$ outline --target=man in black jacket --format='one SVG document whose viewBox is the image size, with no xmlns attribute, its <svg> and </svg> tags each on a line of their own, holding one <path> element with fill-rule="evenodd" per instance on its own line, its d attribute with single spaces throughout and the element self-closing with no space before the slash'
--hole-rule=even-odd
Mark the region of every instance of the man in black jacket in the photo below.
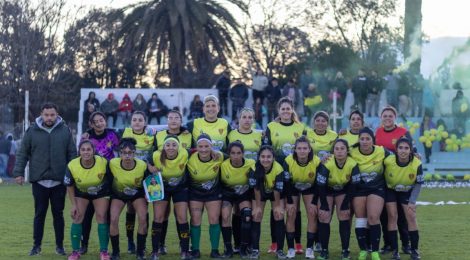
<svg viewBox="0 0 470 260">
<path fill-rule="evenodd" d="M 222 73 L 221 77 L 217 80 L 216 87 L 218 90 L 219 97 L 220 111 L 221 115 L 224 116 L 228 115 L 228 111 L 227 104 L 228 95 L 231 83 L 230 76 L 230 72 L 227 70 Z"/>
<path fill-rule="evenodd" d="M 282 95 L 282 91 L 277 78 L 272 78 L 270 83 L 266 89 L 265 90 L 265 94 L 267 101 L 267 108 L 268 116 L 267 114 L 268 122 L 268 123 L 272 121 L 273 119 L 277 117 L 277 104 Z"/>
<path fill-rule="evenodd" d="M 34 244 L 29 256 L 41 254 L 41 246 L 44 230 L 44 224 L 50 200 L 56 243 L 56 254 L 65 255 L 63 244 L 64 236 L 64 219 L 63 214 L 66 192 L 66 188 L 63 184 L 67 164 L 77 155 L 77 152 L 70 129 L 58 114 L 58 110 L 56 105 L 49 103 L 45 103 L 41 109 L 41 116 L 37 118 L 35 123 L 26 132 L 24 136 L 18 153 L 13 175 L 17 183 L 21 185 L 24 183 L 25 167 L 29 161 L 29 180 L 32 184 L 32 189 L 35 211 L 34 224 L 33 229 Z"/>
</svg>

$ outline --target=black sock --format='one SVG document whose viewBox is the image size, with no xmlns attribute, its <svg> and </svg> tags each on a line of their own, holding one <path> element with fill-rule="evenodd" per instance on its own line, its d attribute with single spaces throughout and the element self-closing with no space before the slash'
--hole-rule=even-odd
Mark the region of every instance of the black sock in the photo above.
<svg viewBox="0 0 470 260">
<path fill-rule="evenodd" d="M 113 251 L 113 254 L 118 254 L 120 253 L 119 240 L 119 235 L 112 236 L 111 234 L 110 239 Z"/>
<path fill-rule="evenodd" d="M 390 245 L 392 250 L 397 250 L 398 248 L 398 243 L 397 230 L 391 230 L 393 231 L 388 231 L 388 236 L 390 241 Z"/>
<path fill-rule="evenodd" d="M 251 236 L 251 241 L 253 249 L 258 250 L 259 250 L 259 242 L 260 238 L 261 224 L 260 222 L 252 221 Z"/>
<path fill-rule="evenodd" d="M 328 251 L 329 240 L 330 234 L 330 224 L 328 223 L 320 223 L 319 226 L 318 235 L 319 233 L 319 241 L 322 247 L 322 251 Z"/>
<path fill-rule="evenodd" d="M 188 252 L 189 250 L 189 244 L 190 236 L 189 225 L 188 223 L 185 223 L 181 224 L 177 224 L 177 229 L 180 240 L 181 251 L 184 252 Z"/>
<path fill-rule="evenodd" d="M 408 230 L 408 226 L 405 214 L 403 208 L 404 207 L 398 206 L 397 209 L 398 217 L 397 222 L 398 230 L 400 237 L 401 243 L 403 247 L 408 247 L 410 244 L 410 240 Z"/>
<path fill-rule="evenodd" d="M 126 235 L 128 239 L 129 242 L 133 242 L 134 241 L 133 237 L 135 225 L 135 221 L 136 215 L 135 213 L 128 213 L 127 211 L 126 216 L 126 222 L 125 220 L 126 226 Z"/>
<path fill-rule="evenodd" d="M 161 247 L 165 246 L 165 242 L 167 233 L 168 225 L 168 220 L 164 220 L 166 221 L 163 221 L 162 231 L 159 245 Z"/>
<path fill-rule="evenodd" d="M 370 233 L 370 238 L 371 248 L 373 252 L 375 252 L 379 250 L 380 240 L 381 233 L 381 229 L 380 224 L 375 224 L 377 225 L 370 225 L 369 229 Z"/>
<path fill-rule="evenodd" d="M 367 229 L 365 228 L 355 228 L 355 232 L 358 243 L 358 245 L 361 251 L 363 251 L 367 250 L 367 242 L 366 237 Z"/>
<path fill-rule="evenodd" d="M 409 237 L 410 237 L 411 247 L 412 250 L 418 250 L 419 238 L 419 234 L 418 230 L 414 231 L 408 231 Z"/>
<path fill-rule="evenodd" d="M 283 250 L 285 237 L 285 225 L 284 220 L 277 220 L 279 221 L 275 221 L 276 229 L 276 234 L 277 250 Z"/>
<path fill-rule="evenodd" d="M 272 243 L 276 243 L 276 239 L 275 222 L 273 210 L 271 210 L 270 217 L 270 223 L 271 241 Z"/>
<path fill-rule="evenodd" d="M 237 249 L 238 248 L 240 247 L 241 239 L 241 217 L 240 215 L 233 214 L 232 217 L 232 225 L 233 235 L 234 245 Z"/>
<path fill-rule="evenodd" d="M 139 255 L 144 255 L 145 252 L 144 252 L 146 245 L 146 234 L 139 234 L 138 232 L 137 237 L 137 247 L 136 254 Z"/>
<path fill-rule="evenodd" d="M 239 233 L 240 233 L 240 248 L 242 245 L 246 245 L 250 244 L 250 240 L 251 236 L 250 235 L 252 226 L 251 222 L 252 223 L 250 218 L 246 219 L 241 219 L 241 229 Z"/>
<path fill-rule="evenodd" d="M 301 213 L 299 209 L 296 213 L 295 226 L 295 243 L 300 244 L 301 242 L 301 233 L 302 235 L 301 229 L 302 225 L 301 220 Z"/>
<path fill-rule="evenodd" d="M 306 247 L 308 248 L 312 248 L 313 250 L 313 247 L 315 239 L 316 234 L 315 233 L 307 232 L 307 243 Z"/>
<path fill-rule="evenodd" d="M 295 234 L 294 232 L 288 232 L 287 231 L 286 236 L 287 241 L 288 249 L 294 248 L 294 244 Z"/>
<path fill-rule="evenodd" d="M 88 245 L 90 233 L 92 227 L 92 223 L 94 214 L 94 207 L 92 203 L 91 203 L 87 206 L 82 223 L 82 233 L 81 246 L 84 247 L 84 246 L 87 247 Z"/>
<path fill-rule="evenodd" d="M 380 220 L 382 231 L 383 237 L 384 247 L 390 246 L 391 244 L 390 239 L 388 235 L 388 228 L 387 230 L 388 224 L 388 216 L 387 211 L 385 205 L 384 206 L 382 212 L 380 216 Z"/>
<path fill-rule="evenodd" d="M 343 250 L 347 250 L 349 249 L 350 237 L 351 230 L 350 229 L 350 222 L 349 220 L 345 220 L 343 221 L 339 221 L 339 229 L 342 247 Z"/>
<path fill-rule="evenodd" d="M 163 224 L 161 223 L 156 222 L 152 222 L 152 231 L 151 235 L 152 243 L 152 248 L 153 252 L 158 252 L 159 247 L 160 243 L 161 236 L 162 234 Z"/>
<path fill-rule="evenodd" d="M 233 251 L 231 240 L 232 236 L 232 227 L 223 227 L 221 228 L 222 232 L 223 240 L 226 251 L 231 252 Z"/>
<path fill-rule="evenodd" d="M 367 227 L 366 229 L 365 238 L 366 244 L 366 248 L 370 249 L 371 245 L 370 232 L 370 227 Z"/>
</svg>

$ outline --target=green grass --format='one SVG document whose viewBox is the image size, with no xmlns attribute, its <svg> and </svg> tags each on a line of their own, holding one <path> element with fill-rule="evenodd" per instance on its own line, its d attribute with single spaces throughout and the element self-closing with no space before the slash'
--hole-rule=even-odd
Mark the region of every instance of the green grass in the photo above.
<svg viewBox="0 0 470 260">
<path fill-rule="evenodd" d="M 0 221 L 1 225 L 0 248 L 0 259 L 65 259 L 65 257 L 60 257 L 54 254 L 55 249 L 51 215 L 49 211 L 46 223 L 41 256 L 32 258 L 27 256 L 32 244 L 32 226 L 34 210 L 30 184 L 22 187 L 11 184 L 0 184 Z M 420 230 L 420 250 L 424 259 L 467 259 L 465 248 L 468 244 L 470 205 L 446 205 L 442 206 L 418 206 L 418 219 Z M 419 200 L 432 202 L 453 200 L 458 202 L 465 201 L 470 202 L 470 189 L 424 189 Z M 173 217 L 171 217 L 167 239 L 167 243 L 170 254 L 162 259 L 175 259 L 178 255 L 178 242 Z M 337 225 L 338 221 L 334 220 L 332 226 L 332 234 L 330 244 L 330 259 L 338 259 L 340 252 L 340 245 Z M 264 253 L 270 243 L 269 227 L 268 225 L 269 217 L 265 217 L 263 222 L 261 239 L 262 259 L 275 258 Z M 94 223 L 90 241 L 89 253 L 80 259 L 98 259 L 98 240 L 96 230 L 96 224 Z M 206 257 L 209 253 L 208 224 L 204 219 L 202 231 L 201 250 Z M 64 214 L 66 222 L 65 242 L 66 250 L 70 251 L 70 237 L 69 233 L 71 221 L 69 215 L 69 204 L 67 199 Z M 354 232 L 351 236 L 351 251 L 355 257 L 358 251 Z M 127 248 L 125 236 L 124 225 L 121 225 L 121 247 L 123 252 Z M 135 257 L 122 253 L 122 259 L 135 259 Z M 306 219 L 303 215 L 303 230 L 305 233 Z M 151 248 L 150 237 L 147 241 L 147 248 Z M 402 255 L 402 259 L 409 259 L 408 256 Z M 297 259 L 304 259 L 304 256 L 298 256 Z M 305 234 L 301 239 L 305 243 Z M 388 256 L 381 259 L 389 259 Z M 125 219 L 123 214 L 121 219 Z M 220 246 L 222 250 L 222 241 Z"/>
</svg>

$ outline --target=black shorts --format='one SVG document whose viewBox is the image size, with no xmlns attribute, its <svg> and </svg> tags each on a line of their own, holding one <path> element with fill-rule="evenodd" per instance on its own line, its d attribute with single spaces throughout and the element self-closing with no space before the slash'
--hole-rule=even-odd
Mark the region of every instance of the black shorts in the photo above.
<svg viewBox="0 0 470 260">
<path fill-rule="evenodd" d="M 327 196 L 334 197 L 342 195 L 345 195 L 346 193 L 346 189 L 336 190 L 333 189 L 329 187 L 327 189 Z"/>
<path fill-rule="evenodd" d="M 366 197 L 370 195 L 376 195 L 384 199 L 385 201 L 385 188 L 381 187 L 382 188 L 372 189 L 360 189 L 355 191 L 354 197 Z"/>
<path fill-rule="evenodd" d="M 144 190 L 140 190 L 133 196 L 124 196 L 120 194 L 114 193 L 111 194 L 111 200 L 115 200 L 115 199 L 123 201 L 125 203 L 132 203 L 136 200 L 141 198 L 145 199 L 145 194 Z"/>
<path fill-rule="evenodd" d="M 102 198 L 108 198 L 109 196 L 109 194 L 105 193 L 96 195 L 92 195 L 84 193 L 75 193 L 75 197 L 76 197 L 88 200 L 91 202 L 94 200 Z"/>
<path fill-rule="evenodd" d="M 300 190 L 296 188 L 293 188 L 292 191 L 292 196 L 309 195 L 315 195 L 316 193 L 314 188 L 312 187 L 304 190 Z"/>
<path fill-rule="evenodd" d="M 189 201 L 190 201 L 209 202 L 214 201 L 222 200 L 222 195 L 220 191 L 210 192 L 212 193 L 205 194 L 199 193 L 201 192 L 193 191 L 189 190 Z"/>
<path fill-rule="evenodd" d="M 168 201 L 169 202 L 171 198 L 173 202 L 173 203 L 186 202 L 190 201 L 189 200 L 189 192 L 188 188 L 181 188 L 183 189 L 169 190 L 171 191 L 164 190 L 164 201 Z"/>
<path fill-rule="evenodd" d="M 268 193 L 262 194 L 261 199 L 261 201 L 265 202 L 269 200 L 269 201 L 273 201 L 275 200 L 274 197 L 274 191 L 270 193 Z M 284 199 L 285 198 L 285 194 L 282 192 L 280 195 L 280 199 Z M 254 195 L 253 198 L 254 200 Z"/>
<path fill-rule="evenodd" d="M 390 189 L 386 188 L 385 202 L 388 203 L 395 202 L 401 204 L 405 204 L 405 205 L 409 203 L 409 199 L 411 194 L 411 191 L 405 192 L 400 192 Z"/>
<path fill-rule="evenodd" d="M 253 194 L 252 190 L 249 190 L 244 193 L 240 195 L 232 195 L 224 194 L 222 191 L 222 201 L 227 201 L 231 203 L 233 207 L 233 205 L 238 205 L 242 202 L 245 201 L 249 201 L 250 203 L 253 198 Z"/>
</svg>

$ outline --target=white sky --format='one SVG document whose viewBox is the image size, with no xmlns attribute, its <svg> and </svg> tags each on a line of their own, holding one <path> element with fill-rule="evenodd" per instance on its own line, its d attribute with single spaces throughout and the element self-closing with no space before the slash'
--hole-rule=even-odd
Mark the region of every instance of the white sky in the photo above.
<svg viewBox="0 0 470 260">
<path fill-rule="evenodd" d="M 425 34 L 432 38 L 448 36 L 459 37 L 470 37 L 470 1 L 464 0 L 422 0 L 422 8 L 423 18 L 422 27 Z M 68 0 L 72 4 L 82 4 L 86 6 L 105 7 L 122 7 L 129 4 L 138 2 L 135 0 Z M 404 9 L 404 0 L 397 0 L 400 2 L 400 6 Z M 404 10 L 402 10 L 402 14 L 404 15 Z"/>
</svg>

